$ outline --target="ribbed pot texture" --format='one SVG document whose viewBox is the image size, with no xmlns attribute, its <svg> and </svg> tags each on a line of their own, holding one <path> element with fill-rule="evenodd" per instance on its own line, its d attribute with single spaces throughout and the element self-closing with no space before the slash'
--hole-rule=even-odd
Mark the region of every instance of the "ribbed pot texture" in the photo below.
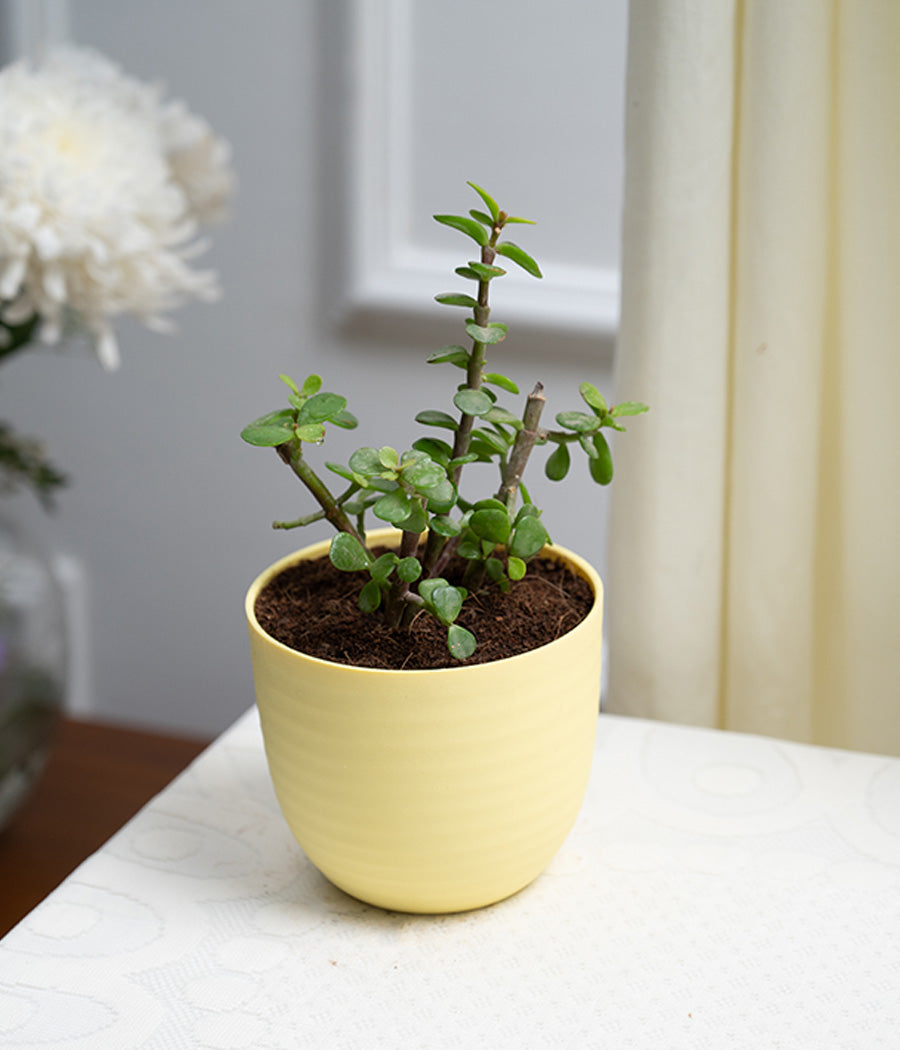
<svg viewBox="0 0 900 1050">
<path fill-rule="evenodd" d="M 601 657 L 602 585 L 598 574 L 581 558 L 559 547 L 547 547 L 543 554 L 564 560 L 594 588 L 595 605 L 579 626 L 550 644 L 521 655 L 490 663 L 433 670 L 388 671 L 339 665 L 299 653 L 270 638 L 260 627 L 254 613 L 256 598 L 267 582 L 290 564 L 327 554 L 328 540 L 285 557 L 260 574 L 245 597 L 255 684 L 268 765 L 283 815 L 309 860 L 333 883 L 356 898 L 387 909 L 423 913 L 455 912 L 489 905 L 520 890 L 536 878 L 558 850 L 578 814 L 589 776 L 598 712 Z M 398 533 L 381 529 L 369 537 L 373 543 L 390 543 Z"/>
</svg>

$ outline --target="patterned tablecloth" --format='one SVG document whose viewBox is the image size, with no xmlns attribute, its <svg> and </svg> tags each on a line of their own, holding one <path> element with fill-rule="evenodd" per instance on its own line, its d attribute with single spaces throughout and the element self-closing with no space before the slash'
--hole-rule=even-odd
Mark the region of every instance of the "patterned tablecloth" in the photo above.
<svg viewBox="0 0 900 1050">
<path fill-rule="evenodd" d="M 900 760 L 602 715 L 591 787 L 577 825 L 548 872 L 520 895 L 482 911 L 444 917 L 417 917 L 371 909 L 330 886 L 305 859 L 280 818 L 265 765 L 256 713 L 251 711 L 0 943 L 0 1047 L 93 1050 L 231 1048 L 517 1048 L 712 1048 L 716 1050 L 900 1048 Z"/>
</svg>

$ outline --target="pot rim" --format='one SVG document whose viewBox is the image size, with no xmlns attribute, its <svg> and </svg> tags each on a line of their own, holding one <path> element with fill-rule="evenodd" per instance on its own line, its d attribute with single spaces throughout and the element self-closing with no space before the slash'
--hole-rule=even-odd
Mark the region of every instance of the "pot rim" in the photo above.
<svg viewBox="0 0 900 1050">
<path fill-rule="evenodd" d="M 331 541 L 330 537 L 298 549 L 280 558 L 263 570 L 252 582 L 246 593 L 244 605 L 246 618 L 251 632 L 272 646 L 300 662 L 309 662 L 318 666 L 376 675 L 401 675 L 410 679 L 420 676 L 473 674 L 486 667 L 494 667 L 524 660 L 582 632 L 592 630 L 597 617 L 602 617 L 604 590 L 601 576 L 588 561 L 573 551 L 556 544 L 547 544 L 538 554 L 566 562 L 571 569 L 587 581 L 593 591 L 594 599 L 592 607 L 582 621 L 569 631 L 550 642 L 517 655 L 477 664 L 461 663 L 457 666 L 422 669 L 401 669 L 364 667 L 325 660 L 292 648 L 277 640 L 261 627 L 255 615 L 255 606 L 258 595 L 268 582 L 285 569 L 302 560 L 312 560 L 327 554 Z M 393 528 L 379 528 L 367 532 L 367 541 L 386 544 L 395 538 L 398 542 L 402 532 Z"/>
</svg>

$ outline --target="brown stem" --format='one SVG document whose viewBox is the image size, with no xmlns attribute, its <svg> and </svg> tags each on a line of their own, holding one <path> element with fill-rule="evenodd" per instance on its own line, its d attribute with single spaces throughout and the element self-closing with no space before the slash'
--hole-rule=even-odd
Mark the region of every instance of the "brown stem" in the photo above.
<svg viewBox="0 0 900 1050">
<path fill-rule="evenodd" d="M 448 563 L 455 553 L 461 540 L 461 535 L 448 540 L 444 543 L 439 555 L 429 569 L 427 576 L 432 578 L 441 576 Z"/>
<path fill-rule="evenodd" d="M 409 584 L 394 574 L 389 594 L 386 599 L 385 618 L 386 625 L 391 628 L 407 625 L 416 611 L 416 607 L 406 602 L 406 597 L 409 591 Z M 416 555 L 419 543 L 419 533 L 403 531 L 398 555 L 401 560 Z"/>
<path fill-rule="evenodd" d="M 496 495 L 497 499 L 505 503 L 508 508 L 512 509 L 529 458 L 539 434 L 539 422 L 546 400 L 543 394 L 543 386 L 539 381 L 527 398 L 523 416 L 523 427 L 518 432 L 502 475 L 501 484 Z"/>
</svg>

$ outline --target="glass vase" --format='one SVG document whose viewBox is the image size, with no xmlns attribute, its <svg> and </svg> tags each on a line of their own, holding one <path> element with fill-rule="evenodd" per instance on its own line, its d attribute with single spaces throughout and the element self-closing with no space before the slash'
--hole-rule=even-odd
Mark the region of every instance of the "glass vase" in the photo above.
<svg viewBox="0 0 900 1050">
<path fill-rule="evenodd" d="M 51 749 L 64 700 L 66 677 L 66 636 L 63 596 L 48 560 L 10 516 L 0 508 L 0 828 L 4 827 L 35 785 Z"/>
</svg>

